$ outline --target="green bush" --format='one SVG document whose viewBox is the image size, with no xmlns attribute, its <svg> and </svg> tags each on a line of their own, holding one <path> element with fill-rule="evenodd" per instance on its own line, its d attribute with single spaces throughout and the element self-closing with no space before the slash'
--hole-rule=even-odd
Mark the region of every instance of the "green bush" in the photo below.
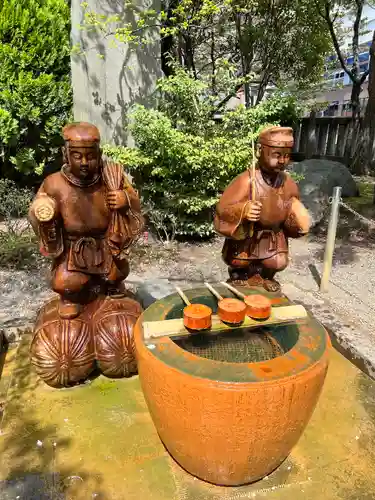
<svg viewBox="0 0 375 500">
<path fill-rule="evenodd" d="M 26 269 L 34 267 L 41 264 L 42 258 L 39 253 L 37 239 L 25 217 L 27 216 L 29 206 L 33 196 L 33 192 L 25 188 L 19 188 L 13 181 L 6 179 L 0 179 L 0 221 L 1 225 L 0 232 L 0 267 L 12 269 Z"/>
<path fill-rule="evenodd" d="M 69 43 L 70 25 L 70 12 L 68 3 L 64 0 L 5 0 L 0 3 L 0 172 L 3 176 L 12 177 L 12 172 L 15 168 L 24 173 L 42 173 L 44 165 L 54 161 L 61 145 L 61 127 L 69 118 L 72 101 L 70 82 L 70 47 Z"/>
<path fill-rule="evenodd" d="M 30 230 L 30 225 L 25 219 L 27 215 L 29 206 L 33 197 L 33 192 L 26 188 L 19 188 L 13 181 L 6 179 L 0 179 L 0 219 L 4 227 L 3 235 L 0 230 L 0 235 L 7 237 L 13 238 L 21 237 Z"/>
<path fill-rule="evenodd" d="M 4 219 L 26 217 L 28 210 L 30 204 L 34 195 L 31 189 L 24 188 L 20 188 L 12 181 L 8 179 L 0 179 L 0 217 Z"/>
<path fill-rule="evenodd" d="M 300 110 L 293 98 L 276 96 L 254 108 L 248 109 L 241 107 L 233 111 L 225 111 L 218 123 L 213 120 L 215 107 L 212 99 L 207 93 L 205 84 L 193 79 L 181 70 L 172 77 L 160 81 L 158 86 L 161 94 L 159 109 L 147 109 L 142 106 L 137 106 L 131 115 L 132 129 L 137 149 L 108 146 L 104 148 L 105 153 L 124 164 L 134 179 L 139 190 L 150 221 L 160 233 L 166 231 L 180 236 L 207 237 L 213 234 L 213 210 L 220 194 L 235 176 L 244 171 L 252 163 L 252 145 L 263 127 L 270 124 L 291 124 L 298 119 Z"/>
<path fill-rule="evenodd" d="M 38 247 L 37 238 L 30 233 L 28 234 L 9 234 L 5 232 L 0 232 L 0 268 L 11 269 L 34 269 L 37 267 L 45 266 L 46 264 L 39 252 Z"/>
</svg>

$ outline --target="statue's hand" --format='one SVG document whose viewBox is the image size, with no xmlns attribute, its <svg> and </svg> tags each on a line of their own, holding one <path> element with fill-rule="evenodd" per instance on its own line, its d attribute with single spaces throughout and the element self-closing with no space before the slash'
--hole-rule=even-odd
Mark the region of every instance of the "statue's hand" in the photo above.
<svg viewBox="0 0 375 500">
<path fill-rule="evenodd" d="M 262 203 L 258 201 L 252 201 L 247 204 L 245 211 L 244 216 L 248 221 L 255 222 L 259 221 L 261 213 Z"/>
<path fill-rule="evenodd" d="M 293 217 L 295 223 L 299 230 L 299 234 L 306 235 L 309 231 L 312 224 L 311 216 L 306 208 L 301 201 L 294 197 L 291 201 L 291 205 L 289 213 L 289 217 Z"/>
<path fill-rule="evenodd" d="M 121 190 L 117 190 L 115 191 L 109 191 L 107 194 L 107 203 L 110 209 L 113 210 L 118 210 L 126 206 L 128 202 L 125 192 Z"/>
</svg>

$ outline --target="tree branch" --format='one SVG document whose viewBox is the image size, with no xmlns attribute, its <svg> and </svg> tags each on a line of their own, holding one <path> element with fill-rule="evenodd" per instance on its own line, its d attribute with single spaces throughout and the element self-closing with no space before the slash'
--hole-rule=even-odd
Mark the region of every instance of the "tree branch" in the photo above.
<svg viewBox="0 0 375 500">
<path fill-rule="evenodd" d="M 240 83 L 236 85 L 232 92 L 231 92 L 224 98 L 219 102 L 215 109 L 213 113 L 214 114 L 218 111 L 233 97 L 235 97 L 238 91 L 243 85 L 243 83 Z"/>
<path fill-rule="evenodd" d="M 212 66 L 211 71 L 211 90 L 214 95 L 216 92 L 216 68 L 215 47 L 215 41 L 214 30 L 212 30 L 211 33 L 210 40 L 211 38 L 210 57 Z"/>
<path fill-rule="evenodd" d="M 360 79 L 360 84 L 362 85 L 365 81 L 367 77 L 369 74 L 370 70 L 369 69 L 365 71 L 362 75 Z"/>
<path fill-rule="evenodd" d="M 326 0 L 324 3 L 324 13 L 318 9 L 319 14 L 321 15 L 326 22 L 328 27 L 335 50 L 341 66 L 343 70 L 344 70 L 354 84 L 354 80 L 352 72 L 348 68 L 342 53 L 340 47 L 335 31 L 334 22 L 331 17 L 330 6 L 330 2 Z"/>
</svg>

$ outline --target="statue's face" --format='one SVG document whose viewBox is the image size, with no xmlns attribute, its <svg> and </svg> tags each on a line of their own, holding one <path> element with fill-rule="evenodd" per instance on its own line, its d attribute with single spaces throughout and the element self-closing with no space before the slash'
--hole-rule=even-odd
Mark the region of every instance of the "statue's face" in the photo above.
<svg viewBox="0 0 375 500">
<path fill-rule="evenodd" d="M 274 173 L 275 174 L 285 170 L 290 162 L 292 152 L 292 148 L 280 147 L 273 147 L 261 145 L 260 150 L 260 165 L 262 169 L 266 172 L 270 174 Z"/>
<path fill-rule="evenodd" d="M 100 167 L 100 162 L 101 156 L 100 149 L 96 143 L 91 146 L 80 147 L 76 146 L 68 146 L 67 151 L 67 158 L 71 173 L 78 178 L 84 180 L 88 180 L 93 179 L 98 172 Z"/>
</svg>

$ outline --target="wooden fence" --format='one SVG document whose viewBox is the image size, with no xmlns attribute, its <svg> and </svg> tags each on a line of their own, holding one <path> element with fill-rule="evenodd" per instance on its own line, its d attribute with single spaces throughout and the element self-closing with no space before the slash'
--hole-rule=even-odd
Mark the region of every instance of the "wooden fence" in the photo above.
<svg viewBox="0 0 375 500">
<path fill-rule="evenodd" d="M 346 164 L 350 163 L 354 151 L 355 137 L 352 137 L 352 126 L 350 117 L 315 117 L 312 113 L 311 117 L 303 118 L 299 124 L 295 129 L 295 143 L 293 157 L 295 161 L 299 161 L 311 158 L 325 158 L 330 160 L 342 162 Z"/>
</svg>

